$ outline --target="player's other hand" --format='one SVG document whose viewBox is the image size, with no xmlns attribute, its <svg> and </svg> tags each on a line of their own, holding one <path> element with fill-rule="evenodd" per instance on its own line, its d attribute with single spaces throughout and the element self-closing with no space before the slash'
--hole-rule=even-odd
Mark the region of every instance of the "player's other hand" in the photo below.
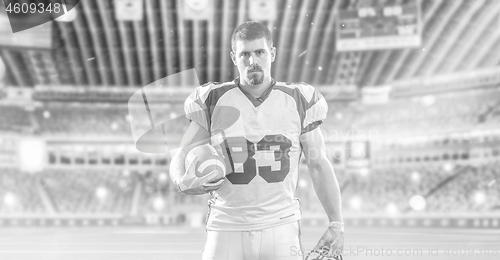
<svg viewBox="0 0 500 260">
<path fill-rule="evenodd" d="M 342 254 L 343 249 L 344 245 L 344 232 L 338 228 L 329 227 L 320 239 L 316 246 L 315 245 L 314 251 L 321 252 L 321 255 L 336 258 Z"/>
<path fill-rule="evenodd" d="M 212 191 L 218 190 L 223 184 L 225 182 L 225 178 L 221 178 L 223 179 L 216 180 L 209 182 L 206 183 L 201 186 L 190 189 L 185 190 L 183 193 L 191 195 L 200 195 L 208 193 Z"/>
</svg>

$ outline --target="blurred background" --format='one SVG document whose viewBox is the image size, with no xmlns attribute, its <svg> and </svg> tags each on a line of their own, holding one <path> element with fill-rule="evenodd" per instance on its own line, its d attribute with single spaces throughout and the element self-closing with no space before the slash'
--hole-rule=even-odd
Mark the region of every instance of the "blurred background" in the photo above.
<svg viewBox="0 0 500 260">
<path fill-rule="evenodd" d="M 210 81 L 224 82 L 236 78 L 237 71 L 230 59 L 230 36 L 236 25 L 248 20 L 260 21 L 272 31 L 278 55 L 271 72 L 276 81 L 305 82 L 317 87 L 329 103 L 328 117 L 322 125 L 328 153 L 341 186 L 344 215 L 347 226 L 415 227 L 500 229 L 500 1 L 488 0 L 145 0 L 81 0 L 75 7 L 56 20 L 16 34 L 12 33 L 6 11 L 0 6 L 0 225 L 13 227 L 76 226 L 99 227 L 162 226 L 203 227 L 208 196 L 188 196 L 177 194 L 168 177 L 169 157 L 168 153 L 145 153 L 136 149 L 128 103 L 132 95 L 153 82 L 159 82 L 166 92 L 158 94 L 152 102 L 161 117 L 175 119 L 183 116 L 183 102 L 196 85 L 191 78 L 173 76 L 194 68 L 200 84 Z M 301 200 L 304 226 L 321 226 L 327 223 L 325 214 L 313 190 L 306 166 L 302 163 L 296 196 Z M 188 124 L 187 119 L 168 124 L 166 143 L 178 141 Z"/>
</svg>

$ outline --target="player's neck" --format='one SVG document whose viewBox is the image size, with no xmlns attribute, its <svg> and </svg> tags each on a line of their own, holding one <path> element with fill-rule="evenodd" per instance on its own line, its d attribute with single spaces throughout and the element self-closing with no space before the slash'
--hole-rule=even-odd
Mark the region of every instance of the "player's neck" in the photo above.
<svg viewBox="0 0 500 260">
<path fill-rule="evenodd" d="M 258 85 L 252 85 L 247 82 L 240 80 L 240 86 L 246 93 L 251 95 L 257 98 L 261 97 L 267 89 L 268 90 L 272 85 L 272 81 L 271 77 L 266 77 L 262 83 Z"/>
</svg>

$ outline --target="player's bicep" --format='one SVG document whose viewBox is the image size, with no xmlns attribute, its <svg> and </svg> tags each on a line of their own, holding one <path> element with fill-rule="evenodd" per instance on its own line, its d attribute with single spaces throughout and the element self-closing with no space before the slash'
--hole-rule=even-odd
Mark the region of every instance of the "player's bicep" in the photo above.
<svg viewBox="0 0 500 260">
<path fill-rule="evenodd" d="M 321 162 L 321 160 L 327 159 L 326 152 L 323 135 L 319 126 L 318 127 L 310 131 L 300 135 L 300 140 L 303 152 L 306 158 L 307 164 L 312 164 Z"/>
<path fill-rule="evenodd" d="M 210 134 L 206 129 L 196 122 L 195 121 L 191 121 L 188 127 L 181 140 L 180 144 L 180 148 L 183 148 L 189 146 L 196 146 L 208 143 L 210 139 Z"/>
</svg>

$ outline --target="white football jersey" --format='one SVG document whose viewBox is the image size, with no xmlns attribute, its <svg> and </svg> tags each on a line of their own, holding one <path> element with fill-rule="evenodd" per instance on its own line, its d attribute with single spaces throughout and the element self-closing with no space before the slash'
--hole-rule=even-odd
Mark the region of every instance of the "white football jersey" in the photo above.
<svg viewBox="0 0 500 260">
<path fill-rule="evenodd" d="M 244 93 L 239 86 L 239 78 L 232 82 L 222 83 L 208 83 L 197 88 L 188 98 L 185 103 L 185 112 L 188 119 L 193 120 L 209 131 L 212 136 L 212 145 L 219 145 L 225 157 L 227 172 L 226 180 L 220 189 L 212 193 L 213 197 L 209 202 L 209 213 L 207 223 L 207 230 L 232 231 L 247 231 L 267 228 L 299 220 L 301 216 L 299 202 L 294 196 L 298 179 L 298 167 L 301 154 L 300 135 L 316 128 L 326 117 L 328 106 L 322 95 L 312 86 L 302 83 L 290 83 L 274 82 L 270 90 L 265 93 L 262 98 L 257 99 Z"/>
</svg>

